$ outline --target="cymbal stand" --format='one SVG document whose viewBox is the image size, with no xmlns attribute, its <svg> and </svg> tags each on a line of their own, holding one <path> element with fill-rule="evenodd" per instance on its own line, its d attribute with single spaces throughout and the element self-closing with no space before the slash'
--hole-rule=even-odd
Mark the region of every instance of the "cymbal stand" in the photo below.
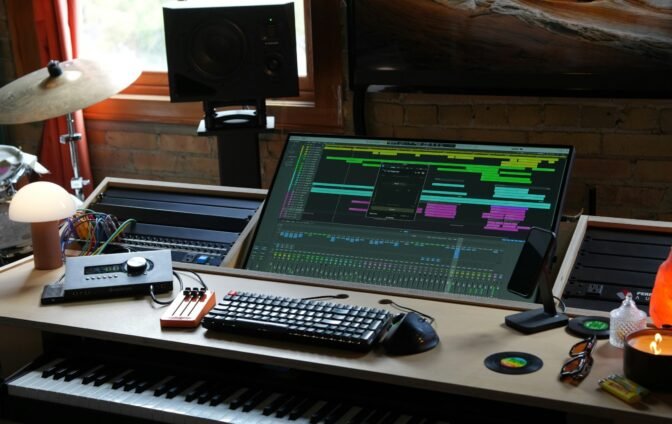
<svg viewBox="0 0 672 424">
<path fill-rule="evenodd" d="M 72 113 L 68 112 L 66 115 L 66 121 L 68 133 L 60 136 L 59 140 L 61 144 L 68 144 L 69 146 L 70 157 L 73 171 L 73 177 L 71 180 L 71 187 L 78 199 L 84 200 L 82 189 L 85 185 L 89 184 L 90 181 L 82 178 L 79 171 L 77 147 L 76 143 L 81 140 L 81 133 L 74 133 L 74 119 Z"/>
</svg>

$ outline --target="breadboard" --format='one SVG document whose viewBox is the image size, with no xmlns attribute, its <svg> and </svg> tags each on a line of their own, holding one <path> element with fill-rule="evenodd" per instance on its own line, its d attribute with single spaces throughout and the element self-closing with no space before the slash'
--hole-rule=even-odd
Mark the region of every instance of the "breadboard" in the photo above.
<svg viewBox="0 0 672 424">
<path fill-rule="evenodd" d="M 204 315 L 216 305 L 216 297 L 214 292 L 203 288 L 187 288 L 182 291 L 182 295 L 177 297 L 169 306 L 167 310 L 161 318 L 160 321 L 162 327 L 197 327 L 200 323 Z"/>
</svg>

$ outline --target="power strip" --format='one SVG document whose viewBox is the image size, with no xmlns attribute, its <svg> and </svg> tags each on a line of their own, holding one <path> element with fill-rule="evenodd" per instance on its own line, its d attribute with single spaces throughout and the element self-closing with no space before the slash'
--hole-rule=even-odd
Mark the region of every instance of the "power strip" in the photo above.
<svg viewBox="0 0 672 424">
<path fill-rule="evenodd" d="M 216 297 L 214 292 L 203 288 L 185 288 L 182 292 L 182 296 L 178 296 L 168 307 L 168 309 L 161 318 L 160 321 L 162 327 L 197 327 L 200 323 L 203 316 L 209 312 L 216 304 Z"/>
</svg>

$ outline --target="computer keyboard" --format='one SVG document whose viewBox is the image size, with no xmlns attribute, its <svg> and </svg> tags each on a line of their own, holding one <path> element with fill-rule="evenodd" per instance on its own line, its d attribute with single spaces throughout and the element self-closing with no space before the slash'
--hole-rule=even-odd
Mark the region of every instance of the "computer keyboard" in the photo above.
<svg viewBox="0 0 672 424">
<path fill-rule="evenodd" d="M 254 293 L 231 291 L 202 319 L 202 325 L 210 330 L 257 335 L 301 342 L 318 345 L 331 346 L 352 350 L 365 351 L 370 350 L 390 323 L 393 315 L 387 310 L 305 299 L 282 297 Z"/>
</svg>

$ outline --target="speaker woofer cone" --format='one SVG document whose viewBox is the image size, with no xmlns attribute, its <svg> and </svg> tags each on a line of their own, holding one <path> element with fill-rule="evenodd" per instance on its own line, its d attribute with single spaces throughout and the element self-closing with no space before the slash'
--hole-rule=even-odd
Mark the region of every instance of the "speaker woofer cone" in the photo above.
<svg viewBox="0 0 672 424">
<path fill-rule="evenodd" d="M 233 77 L 245 60 L 247 52 L 247 46 L 244 34 L 238 26 L 229 21 L 223 21 L 216 24 L 210 24 L 197 28 L 192 38 L 191 51 L 191 60 L 194 67 L 206 78 L 219 80 Z"/>
</svg>

